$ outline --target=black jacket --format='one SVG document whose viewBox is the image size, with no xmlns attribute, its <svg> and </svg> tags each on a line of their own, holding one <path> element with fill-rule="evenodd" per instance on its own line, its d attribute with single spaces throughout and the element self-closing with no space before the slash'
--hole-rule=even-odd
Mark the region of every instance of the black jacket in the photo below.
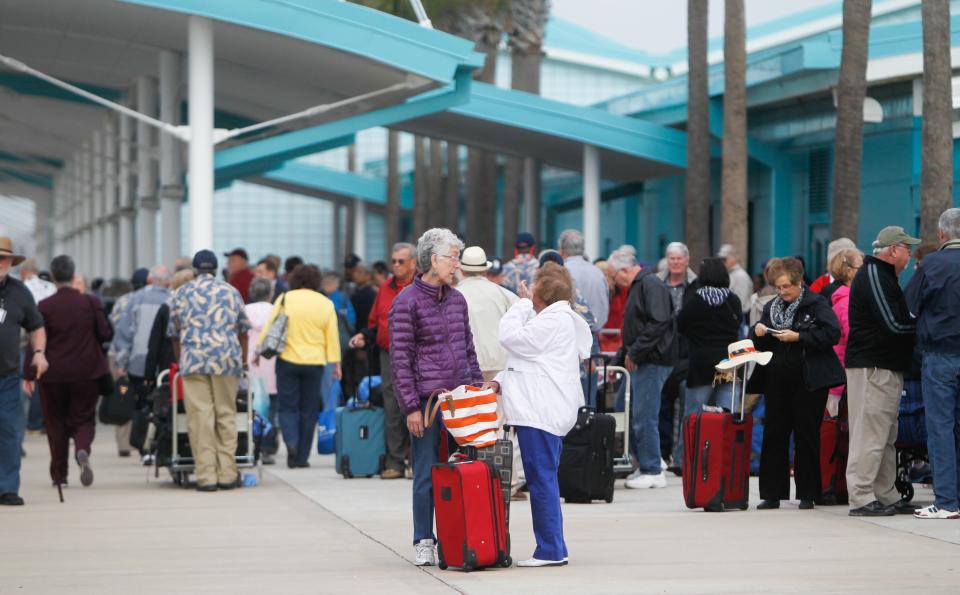
<svg viewBox="0 0 960 595">
<path fill-rule="evenodd" d="M 689 350 L 689 368 L 687 376 L 687 387 L 694 387 L 712 384 L 716 364 L 728 356 L 728 345 L 739 340 L 739 328 L 742 315 L 741 302 L 737 295 L 730 291 L 725 302 L 716 307 L 709 304 L 696 293 L 696 289 L 690 289 L 690 298 L 686 299 L 677 319 L 678 330 L 686 339 Z"/>
<path fill-rule="evenodd" d="M 672 301 L 669 290 L 650 268 L 642 270 L 635 278 L 630 288 L 624 314 L 622 330 L 623 346 L 620 351 L 618 360 L 623 361 L 625 353 L 637 364 L 646 363 L 667 366 L 672 366 L 675 362 L 675 357 L 670 348 L 674 338 Z"/>
<path fill-rule="evenodd" d="M 917 337 L 920 347 L 924 351 L 955 355 L 960 353 L 960 239 L 945 243 L 941 250 L 925 257 L 907 287 L 906 292 L 906 300 L 910 310 L 917 316 Z"/>
<path fill-rule="evenodd" d="M 849 337 L 846 351 L 845 364 L 847 368 L 880 368 L 902 372 L 909 372 L 916 327 L 915 321 L 908 309 L 904 295 L 900 287 L 895 266 L 869 255 L 864 257 L 864 262 L 851 284 L 849 306 Z"/>
<path fill-rule="evenodd" d="M 796 357 L 800 360 L 801 379 L 806 389 L 812 392 L 846 384 L 845 371 L 832 347 L 839 341 L 841 333 L 839 322 L 830 304 L 821 296 L 807 290 L 801 300 L 791 330 L 799 332 L 799 341 L 795 343 L 783 343 L 768 332 L 763 338 L 756 335 L 755 328 L 751 329 L 751 338 L 759 351 L 773 351 L 773 359 L 768 366 L 757 366 L 748 383 L 747 390 L 752 393 L 767 393 L 774 382 L 784 380 L 774 378 L 769 370 L 782 369 L 775 360 Z M 775 299 L 765 305 L 760 323 L 772 328 L 770 311 Z"/>
</svg>

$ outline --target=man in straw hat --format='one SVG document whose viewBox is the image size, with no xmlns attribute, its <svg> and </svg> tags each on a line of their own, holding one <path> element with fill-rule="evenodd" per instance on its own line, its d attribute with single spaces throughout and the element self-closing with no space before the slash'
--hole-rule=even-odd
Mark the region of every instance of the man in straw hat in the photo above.
<svg viewBox="0 0 960 595">
<path fill-rule="evenodd" d="M 21 328 L 30 334 L 30 341 L 37 379 L 45 372 L 48 366 L 45 356 L 46 338 L 43 326 L 43 320 L 31 293 L 21 281 L 11 277 L 9 269 L 22 263 L 25 256 L 15 253 L 11 237 L 0 237 L 0 505 L 21 505 L 25 502 L 19 495 L 21 457 L 20 448 L 20 434 L 23 428 L 21 396 L 20 343 Z M 23 381 L 23 391 L 32 394 L 34 384 L 30 381 Z"/>
</svg>

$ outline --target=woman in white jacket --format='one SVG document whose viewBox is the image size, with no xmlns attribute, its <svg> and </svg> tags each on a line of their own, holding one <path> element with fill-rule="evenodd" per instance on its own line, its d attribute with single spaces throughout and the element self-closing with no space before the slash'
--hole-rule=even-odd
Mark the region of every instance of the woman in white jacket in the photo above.
<svg viewBox="0 0 960 595">
<path fill-rule="evenodd" d="M 563 438 L 575 424 L 579 407 L 583 405 L 584 399 L 579 373 L 581 360 L 589 357 L 593 339 L 589 326 L 570 306 L 574 293 L 572 279 L 566 269 L 554 263 L 547 263 L 540 269 L 532 292 L 521 282 L 520 300 L 509 309 L 499 323 L 499 340 L 508 353 L 505 369 L 489 384 L 501 394 L 505 422 L 516 428 L 527 483 L 529 487 L 533 524 L 537 547 L 532 558 L 518 562 L 519 567 L 557 566 L 566 564 L 568 552 L 563 538 L 562 517 L 557 474 Z"/>
</svg>

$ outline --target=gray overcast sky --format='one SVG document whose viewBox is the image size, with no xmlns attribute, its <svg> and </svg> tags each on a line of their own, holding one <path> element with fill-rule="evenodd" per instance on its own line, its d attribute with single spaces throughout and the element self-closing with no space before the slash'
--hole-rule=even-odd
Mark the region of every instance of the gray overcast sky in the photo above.
<svg viewBox="0 0 960 595">
<path fill-rule="evenodd" d="M 627 45 L 655 54 L 663 54 L 686 45 L 686 0 L 552 0 L 552 11 L 554 15 L 576 23 Z M 746 21 L 748 27 L 809 8 L 836 2 L 836 0 L 790 0 L 786 2 L 771 0 L 745 0 Z M 721 36 L 723 28 L 723 0 L 709 0 L 709 34 L 711 38 Z"/>
</svg>

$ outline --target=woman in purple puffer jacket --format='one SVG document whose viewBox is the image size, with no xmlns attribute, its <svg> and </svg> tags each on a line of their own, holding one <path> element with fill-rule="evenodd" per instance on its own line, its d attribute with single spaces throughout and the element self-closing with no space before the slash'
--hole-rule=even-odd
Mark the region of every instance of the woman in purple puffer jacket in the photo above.
<svg viewBox="0 0 960 595">
<path fill-rule="evenodd" d="M 389 315 L 390 355 L 395 394 L 411 434 L 411 460 L 413 468 L 413 505 L 415 564 L 420 566 L 436 564 L 436 540 L 433 532 L 432 465 L 437 462 L 440 442 L 439 422 L 425 428 L 423 414 L 424 402 L 435 389 L 455 389 L 458 385 L 483 382 L 483 378 L 478 364 L 468 317 L 467 304 L 462 294 L 452 287 L 464 245 L 449 229 L 434 228 L 427 231 L 419 238 L 417 249 L 417 261 L 420 272 L 412 284 L 402 291 L 394 301 Z"/>
</svg>

